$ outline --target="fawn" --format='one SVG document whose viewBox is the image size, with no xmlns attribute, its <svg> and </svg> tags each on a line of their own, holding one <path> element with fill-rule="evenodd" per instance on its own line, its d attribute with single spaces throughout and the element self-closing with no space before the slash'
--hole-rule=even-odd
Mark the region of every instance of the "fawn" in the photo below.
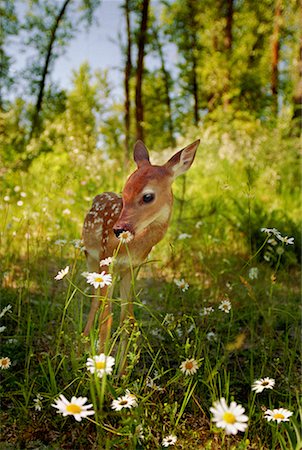
<svg viewBox="0 0 302 450">
<path fill-rule="evenodd" d="M 162 239 L 166 232 L 172 211 L 173 197 L 171 186 L 174 179 L 188 170 L 193 162 L 200 141 L 199 139 L 178 152 L 162 166 L 150 164 L 148 151 L 142 141 L 137 141 L 134 147 L 134 160 L 138 168 L 132 173 L 126 182 L 121 196 L 110 192 L 95 196 L 91 209 L 85 218 L 82 235 L 86 253 L 88 271 L 100 273 L 108 269 L 102 262 L 105 258 L 113 256 L 118 247 L 118 252 L 115 258 L 114 269 L 120 274 L 121 324 L 128 318 L 134 320 L 133 305 L 130 298 L 132 275 L 132 268 L 138 266 L 144 262 L 153 247 Z M 112 292 L 105 286 L 93 298 L 84 334 L 88 336 L 94 321 L 98 308 L 102 305 L 99 321 L 99 343 L 100 351 L 104 351 L 111 332 L 112 318 L 112 305 L 110 299 Z"/>
</svg>

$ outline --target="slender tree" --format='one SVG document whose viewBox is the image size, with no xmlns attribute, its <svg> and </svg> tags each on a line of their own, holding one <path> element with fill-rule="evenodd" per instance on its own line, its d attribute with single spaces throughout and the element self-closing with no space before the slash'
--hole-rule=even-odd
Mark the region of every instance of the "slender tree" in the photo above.
<svg viewBox="0 0 302 450">
<path fill-rule="evenodd" d="M 276 0 L 274 16 L 274 24 L 272 40 L 272 50 L 271 73 L 271 91 L 273 103 L 273 111 L 277 116 L 278 112 L 278 100 L 279 78 L 279 74 L 278 67 L 279 63 L 280 43 L 280 33 L 282 10 L 282 0 Z"/>
<path fill-rule="evenodd" d="M 131 33 L 129 0 L 125 0 L 124 8 L 125 12 L 126 25 L 127 41 L 126 55 L 125 72 L 124 78 L 125 100 L 124 106 L 125 108 L 125 115 L 124 119 L 125 123 L 125 157 L 124 161 L 126 170 L 128 166 L 130 159 L 130 123 L 131 113 L 130 90 L 130 80 L 132 72 L 132 40 Z"/>
<path fill-rule="evenodd" d="M 138 38 L 138 53 L 136 71 L 136 90 L 135 94 L 136 116 L 136 138 L 143 140 L 144 136 L 143 124 L 144 116 L 144 112 L 142 96 L 142 85 L 144 65 L 145 47 L 147 31 L 149 0 L 143 0 L 142 7 L 141 24 L 139 33 Z"/>
</svg>

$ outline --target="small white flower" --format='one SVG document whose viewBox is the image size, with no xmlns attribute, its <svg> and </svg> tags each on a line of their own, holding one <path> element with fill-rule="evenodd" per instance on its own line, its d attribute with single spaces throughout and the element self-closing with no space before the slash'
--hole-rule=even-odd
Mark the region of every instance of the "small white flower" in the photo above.
<svg viewBox="0 0 302 450">
<path fill-rule="evenodd" d="M 133 234 L 129 231 L 124 231 L 118 235 L 118 239 L 123 243 L 129 243 L 134 238 Z"/>
<path fill-rule="evenodd" d="M 268 410 L 266 411 L 264 415 L 265 418 L 269 421 L 276 421 L 277 423 L 290 421 L 289 420 L 289 417 L 294 413 L 284 408 L 278 408 L 280 409 Z"/>
<path fill-rule="evenodd" d="M 68 274 L 69 270 L 69 266 L 66 266 L 65 269 L 60 270 L 56 276 L 53 278 L 56 280 L 60 280 L 62 279 Z"/>
<path fill-rule="evenodd" d="M 256 393 L 260 393 L 265 389 L 273 389 L 273 388 L 275 384 L 275 380 L 271 378 L 267 377 L 257 380 L 256 379 L 252 385 L 252 390 L 256 392 Z"/>
<path fill-rule="evenodd" d="M 259 278 L 258 277 L 258 275 L 259 271 L 257 267 L 252 267 L 251 269 L 250 267 L 249 274 L 248 273 L 249 277 L 251 280 Z"/>
<path fill-rule="evenodd" d="M 4 357 L 0 358 L 0 368 L 3 369 L 8 369 L 11 365 L 11 361 L 9 357 Z"/>
<path fill-rule="evenodd" d="M 198 230 L 203 224 L 203 222 L 202 221 L 198 221 L 195 225 L 195 226 Z"/>
<path fill-rule="evenodd" d="M 7 195 L 2 199 L 6 202 L 9 202 L 10 201 L 10 197 Z"/>
<path fill-rule="evenodd" d="M 70 215 L 71 213 L 71 211 L 67 208 L 63 210 L 62 213 L 64 215 Z"/>
<path fill-rule="evenodd" d="M 34 407 L 36 411 L 41 411 L 42 409 L 42 401 L 43 397 L 38 393 L 36 398 L 32 401 L 35 403 Z"/>
<path fill-rule="evenodd" d="M 93 273 L 88 273 L 86 277 L 87 281 L 87 283 L 91 284 L 97 289 L 98 287 L 102 288 L 106 286 L 108 286 L 112 284 L 112 278 L 111 274 L 106 274 L 104 270 L 100 273 L 92 272 Z"/>
<path fill-rule="evenodd" d="M 133 407 L 137 407 L 138 405 L 136 396 L 132 394 L 131 395 L 129 391 L 127 391 L 126 395 L 120 397 L 112 401 L 112 402 L 111 406 L 113 410 L 119 411 L 125 408 L 131 409 Z"/>
<path fill-rule="evenodd" d="M 24 201 L 21 200 L 17 201 L 17 206 L 23 206 L 23 202 Z"/>
<path fill-rule="evenodd" d="M 225 430 L 226 434 L 231 434 L 235 435 L 239 431 L 244 432 L 247 427 L 248 416 L 244 415 L 245 409 L 240 405 L 235 402 L 231 402 L 230 406 L 228 406 L 224 398 L 222 398 L 218 401 L 215 401 L 210 409 L 213 414 L 212 422 L 216 422 L 216 426 Z"/>
<path fill-rule="evenodd" d="M 162 442 L 162 446 L 165 447 L 171 446 L 175 445 L 175 444 L 177 440 L 177 436 L 174 435 L 170 435 L 168 436 L 164 438 L 163 438 Z"/>
<path fill-rule="evenodd" d="M 115 363 L 115 358 L 111 356 L 106 356 L 103 352 L 102 354 L 93 356 L 92 358 L 88 358 L 86 364 L 88 370 L 92 373 L 96 373 L 99 378 L 102 378 L 105 373 L 109 375 L 112 374 L 113 367 Z"/>
<path fill-rule="evenodd" d="M 281 233 L 275 228 L 261 228 L 261 232 L 263 232 L 269 235 L 275 235 L 277 237 L 281 235 Z"/>
<path fill-rule="evenodd" d="M 26 193 L 22 191 L 20 194 L 21 197 L 25 198 L 27 195 Z"/>
<path fill-rule="evenodd" d="M 154 380 L 153 380 L 149 375 L 146 380 L 146 386 L 157 391 L 162 391 L 164 390 L 161 386 L 156 384 Z"/>
<path fill-rule="evenodd" d="M 54 244 L 57 245 L 58 245 L 62 246 L 66 244 L 68 242 L 64 239 L 59 239 L 55 241 Z"/>
<path fill-rule="evenodd" d="M 113 259 L 112 257 L 108 257 L 100 261 L 100 267 L 105 266 L 109 266 L 111 263 L 112 265 Z"/>
<path fill-rule="evenodd" d="M 203 316 L 209 315 L 214 312 L 214 309 L 211 305 L 210 307 L 204 307 L 201 312 L 200 314 Z"/>
<path fill-rule="evenodd" d="M 83 241 L 80 239 L 74 239 L 69 242 L 77 249 L 82 249 L 83 247 Z"/>
<path fill-rule="evenodd" d="M 186 375 L 194 375 L 197 371 L 199 367 L 198 363 L 197 362 L 193 357 L 192 359 L 188 359 L 182 362 L 180 366 L 180 370 Z"/>
<path fill-rule="evenodd" d="M 184 279 L 179 279 L 181 280 L 174 279 L 174 282 L 184 293 L 187 289 L 188 291 L 189 285 Z"/>
<path fill-rule="evenodd" d="M 11 303 L 10 305 L 9 303 L 8 305 L 4 307 L 0 313 L 0 318 L 1 318 L 9 311 L 11 311 L 12 307 Z"/>
<path fill-rule="evenodd" d="M 222 311 L 226 312 L 224 313 L 229 313 L 229 310 L 230 312 L 232 306 L 230 301 L 228 300 L 222 300 L 218 308 L 219 309 Z"/>
<path fill-rule="evenodd" d="M 215 341 L 217 340 L 217 336 L 216 333 L 215 333 L 211 331 L 209 332 L 208 332 L 206 336 L 209 341 L 213 341 L 211 340 Z"/>
<path fill-rule="evenodd" d="M 14 191 L 17 192 L 19 192 L 21 189 L 21 187 L 17 185 L 14 187 Z"/>
<path fill-rule="evenodd" d="M 182 233 L 178 236 L 178 240 L 182 240 L 191 238 L 192 236 L 191 234 L 183 233 Z"/>
<path fill-rule="evenodd" d="M 80 421 L 84 418 L 95 413 L 94 410 L 89 409 L 94 405 L 91 404 L 85 405 L 87 398 L 85 397 L 72 397 L 70 402 L 61 394 L 57 400 L 54 401 L 57 403 L 50 405 L 58 409 L 57 413 L 61 413 L 64 417 L 68 415 L 73 415 L 76 421 Z"/>
<path fill-rule="evenodd" d="M 277 236 L 277 237 L 279 240 L 287 245 L 294 245 L 294 237 L 290 237 L 286 236 L 284 237 L 280 235 Z"/>
</svg>

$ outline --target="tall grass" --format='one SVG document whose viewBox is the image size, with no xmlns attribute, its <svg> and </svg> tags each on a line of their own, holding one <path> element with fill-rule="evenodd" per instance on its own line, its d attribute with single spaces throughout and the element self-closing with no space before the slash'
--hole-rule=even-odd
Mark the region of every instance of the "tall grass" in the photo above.
<svg viewBox="0 0 302 450">
<path fill-rule="evenodd" d="M 84 255 L 75 240 L 80 238 L 82 220 L 94 195 L 105 190 L 120 190 L 123 182 L 110 160 L 110 166 L 96 154 L 91 165 L 85 168 L 76 154 L 72 155 L 73 167 L 70 171 L 70 156 L 59 157 L 58 153 L 43 155 L 32 165 L 29 173 L 7 174 L 1 201 L 1 292 L 2 308 L 11 303 L 12 309 L 1 318 L 2 334 L 1 357 L 10 357 L 11 367 L 2 370 L 2 448 L 114 448 L 145 449 L 161 448 L 163 438 L 172 434 L 178 437 L 174 448 L 301 449 L 300 369 L 299 309 L 300 297 L 299 264 L 299 188 L 293 183 L 294 157 L 281 139 L 275 152 L 271 150 L 272 137 L 268 132 L 259 143 L 243 130 L 226 142 L 217 129 L 204 131 L 200 153 L 188 174 L 184 190 L 181 180 L 176 183 L 174 216 L 167 236 L 153 251 L 134 285 L 135 327 L 128 322 L 121 329 L 118 324 L 120 301 L 114 291 L 114 332 L 108 347 L 117 360 L 112 374 L 99 378 L 86 369 L 87 358 L 97 354 L 97 329 L 87 338 L 81 335 L 91 300 L 90 288 L 81 273 L 86 270 Z M 247 432 L 228 437 L 211 422 L 210 406 L 221 397 L 243 404 L 250 419 Z M 51 406 L 61 393 L 70 400 L 72 396 L 87 396 L 96 414 L 77 423 L 72 417 L 64 418 Z M 282 407 L 294 412 L 288 423 L 268 423 L 264 418 L 264 410 Z M 125 394 L 127 389 L 137 398 L 137 406 L 127 410 L 113 411 L 111 401 Z M 260 227 L 277 227 L 283 235 L 295 237 L 295 245 L 270 242 L 271 237 L 260 231 Z M 253 380 L 267 376 L 275 379 L 275 388 L 259 394 L 250 391 Z M 122 378 L 117 374 L 121 356 L 120 339 L 125 332 L 128 336 L 127 358 L 128 368 Z M 180 369 L 181 362 L 194 357 L 199 367 L 195 375 L 184 375 Z M 67 265 L 71 266 L 68 275 L 59 282 L 53 277 Z M 190 286 L 184 293 L 173 280 L 183 278 Z M 218 308 L 224 298 L 232 303 L 228 313 Z M 242 144 L 249 145 L 249 155 L 242 157 Z M 256 268 L 257 277 L 251 277 L 250 268 Z M 186 141 L 199 137 L 195 130 Z M 36 409 L 38 393 L 41 410 Z"/>
</svg>

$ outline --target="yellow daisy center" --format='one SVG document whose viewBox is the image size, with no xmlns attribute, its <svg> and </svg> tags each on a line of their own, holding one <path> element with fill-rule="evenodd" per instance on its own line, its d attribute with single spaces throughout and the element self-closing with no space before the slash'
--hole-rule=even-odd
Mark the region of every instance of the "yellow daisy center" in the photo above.
<svg viewBox="0 0 302 450">
<path fill-rule="evenodd" d="M 223 416 L 223 420 L 227 423 L 230 424 L 234 424 L 236 421 L 236 419 L 233 413 L 229 412 L 225 412 Z"/>
<path fill-rule="evenodd" d="M 266 386 L 270 383 L 267 381 L 263 381 L 262 384 L 262 386 Z"/>
<path fill-rule="evenodd" d="M 95 281 L 98 282 L 102 283 L 104 281 L 102 277 L 97 277 L 96 276 Z"/>
<path fill-rule="evenodd" d="M 104 369 L 106 367 L 106 363 L 103 361 L 99 361 L 101 362 L 96 362 L 95 365 L 96 369 L 101 370 L 99 369 Z"/>
<path fill-rule="evenodd" d="M 191 370 L 193 367 L 193 362 L 189 361 L 190 362 L 186 362 L 185 367 L 187 370 Z"/>
<path fill-rule="evenodd" d="M 77 414 L 81 412 L 82 411 L 81 407 L 75 404 L 68 404 L 66 408 L 68 412 L 72 413 L 73 414 Z"/>
<path fill-rule="evenodd" d="M 128 403 L 128 401 L 126 400 L 121 400 L 120 403 L 121 406 L 127 405 Z"/>
<path fill-rule="evenodd" d="M 275 419 L 283 419 L 286 417 L 281 413 L 277 413 L 273 416 L 274 418 Z"/>
</svg>

